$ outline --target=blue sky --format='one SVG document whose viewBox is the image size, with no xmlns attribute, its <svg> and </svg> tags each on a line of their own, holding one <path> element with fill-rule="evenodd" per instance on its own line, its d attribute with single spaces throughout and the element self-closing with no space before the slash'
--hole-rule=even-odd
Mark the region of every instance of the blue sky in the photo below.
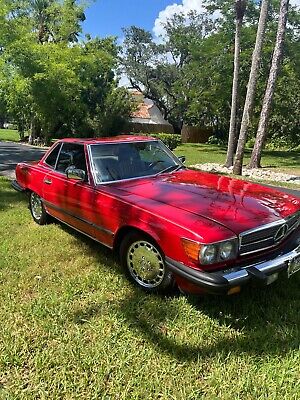
<svg viewBox="0 0 300 400">
<path fill-rule="evenodd" d="M 86 20 L 83 25 L 83 33 L 89 33 L 93 36 L 107 37 L 111 35 L 123 38 L 122 28 L 134 25 L 144 28 L 153 32 L 156 36 L 163 35 L 163 25 L 166 20 L 176 13 L 187 13 L 191 10 L 195 10 L 199 12 L 204 12 L 203 4 L 204 0 L 95 0 L 86 11 Z M 290 0 L 291 5 L 295 5 L 300 6 L 300 0 Z"/>
<path fill-rule="evenodd" d="M 161 0 L 96 0 L 86 11 L 86 20 L 83 26 L 84 33 L 89 33 L 93 36 L 99 35 L 98 36 L 103 37 L 111 35 L 122 36 L 122 27 L 127 27 L 133 25 L 142 27 L 148 30 L 152 30 L 155 21 L 158 16 L 160 11 L 164 10 L 167 6 L 176 3 L 181 4 L 183 1 Z"/>
</svg>

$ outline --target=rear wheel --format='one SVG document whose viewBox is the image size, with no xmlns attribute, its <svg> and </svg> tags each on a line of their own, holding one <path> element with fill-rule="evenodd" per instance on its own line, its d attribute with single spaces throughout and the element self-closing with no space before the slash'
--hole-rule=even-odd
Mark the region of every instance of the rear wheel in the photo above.
<svg viewBox="0 0 300 400">
<path fill-rule="evenodd" d="M 120 252 L 121 262 L 125 269 L 130 279 L 137 285 L 147 292 L 157 292 L 164 293 L 174 286 L 174 279 L 172 273 L 166 269 L 163 255 L 157 245 L 149 238 L 143 234 L 134 232 L 125 237 L 120 247 Z"/>
<path fill-rule="evenodd" d="M 45 225 L 48 221 L 48 216 L 47 212 L 46 212 L 42 201 L 40 197 L 35 192 L 31 192 L 30 194 L 29 203 L 29 207 L 34 221 L 40 225 Z"/>
</svg>

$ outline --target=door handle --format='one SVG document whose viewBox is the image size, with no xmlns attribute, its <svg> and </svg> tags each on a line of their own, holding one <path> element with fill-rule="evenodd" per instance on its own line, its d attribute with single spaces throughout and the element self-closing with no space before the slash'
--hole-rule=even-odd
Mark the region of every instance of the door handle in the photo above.
<svg viewBox="0 0 300 400">
<path fill-rule="evenodd" d="M 45 178 L 43 182 L 43 183 L 47 184 L 51 184 L 52 182 L 52 180 L 50 179 Z"/>
</svg>

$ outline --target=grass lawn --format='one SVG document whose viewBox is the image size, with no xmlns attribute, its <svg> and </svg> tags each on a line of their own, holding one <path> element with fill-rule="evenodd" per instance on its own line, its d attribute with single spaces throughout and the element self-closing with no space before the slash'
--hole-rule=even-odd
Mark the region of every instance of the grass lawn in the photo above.
<svg viewBox="0 0 300 400">
<path fill-rule="evenodd" d="M 6 129 L 0 129 L 0 141 L 10 141 L 17 142 L 21 139 L 20 138 L 18 131 L 14 130 Z"/>
<path fill-rule="evenodd" d="M 226 157 L 227 148 L 219 146 L 202 144 L 184 144 L 176 148 L 175 153 L 178 155 L 185 155 L 187 165 L 190 165 L 202 163 L 217 163 L 224 164 Z M 263 167 L 276 171 L 286 172 L 292 174 L 300 175 L 300 152 L 294 151 L 265 150 L 263 154 L 262 163 Z M 251 154 L 251 150 L 247 149 L 246 148 L 244 162 L 245 166 L 249 162 Z"/>
<path fill-rule="evenodd" d="M 0 398 L 7 399 L 182 399 L 298 399 L 300 391 L 300 290 L 300 274 L 262 290 L 249 289 L 240 295 L 232 297 L 208 297 L 204 299 L 187 298 L 182 296 L 162 297 L 146 295 L 128 283 L 110 251 L 58 223 L 40 227 L 32 221 L 25 197 L 11 189 L 8 181 L 0 177 L 0 285 L 1 308 L 0 319 Z"/>
</svg>

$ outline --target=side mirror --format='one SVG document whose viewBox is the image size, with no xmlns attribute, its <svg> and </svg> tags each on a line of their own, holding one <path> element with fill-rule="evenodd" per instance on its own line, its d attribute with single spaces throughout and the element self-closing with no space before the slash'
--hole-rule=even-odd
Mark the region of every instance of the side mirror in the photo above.
<svg viewBox="0 0 300 400">
<path fill-rule="evenodd" d="M 182 162 L 180 163 L 185 163 L 186 159 L 186 157 L 184 156 L 179 156 L 178 159 Z"/>
<path fill-rule="evenodd" d="M 66 174 L 68 179 L 73 179 L 79 181 L 84 181 L 86 177 L 86 174 L 84 170 L 78 169 L 73 166 L 71 166 L 66 169 Z"/>
</svg>

